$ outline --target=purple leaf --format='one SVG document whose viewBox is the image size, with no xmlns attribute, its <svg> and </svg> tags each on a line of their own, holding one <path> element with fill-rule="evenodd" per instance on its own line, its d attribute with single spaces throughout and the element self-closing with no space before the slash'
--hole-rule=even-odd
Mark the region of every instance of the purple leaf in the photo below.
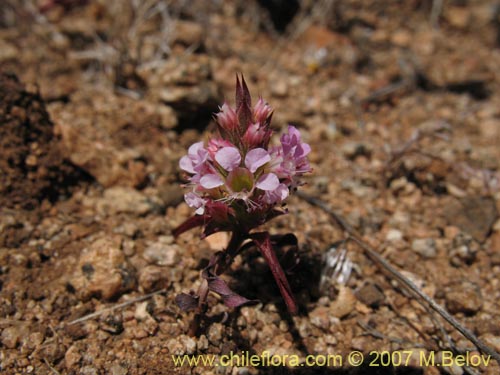
<svg viewBox="0 0 500 375">
<path fill-rule="evenodd" d="M 226 295 L 230 295 L 233 294 L 233 293 L 225 281 L 220 278 L 216 276 L 210 276 L 208 277 L 209 283 L 208 281 L 209 289 L 212 291 L 222 296 Z"/>
<path fill-rule="evenodd" d="M 241 85 L 239 79 L 237 76 L 236 93 L 236 113 L 239 121 L 240 129 L 240 135 L 243 135 L 248 127 L 252 121 L 252 117 L 251 98 L 248 88 L 245 81 L 242 76 L 242 81 Z"/>
<path fill-rule="evenodd" d="M 204 225 L 211 218 L 207 215 L 206 214 L 202 215 L 196 215 L 191 217 L 185 221 L 172 231 L 172 234 L 176 237 L 185 232 L 196 227 Z"/>
<path fill-rule="evenodd" d="M 251 106 L 251 96 L 243 76 L 242 75 L 242 80 L 241 85 L 238 77 L 237 75 L 236 92 L 235 98 L 236 100 L 236 108 L 238 108 L 243 104 L 250 108 Z"/>
<path fill-rule="evenodd" d="M 232 308 L 238 307 L 245 304 L 251 303 L 256 301 L 249 300 L 243 296 L 239 295 L 231 290 L 224 280 L 216 276 L 207 276 L 208 286 L 211 291 L 216 293 L 220 295 L 223 299 L 225 305 Z"/>
<path fill-rule="evenodd" d="M 297 306 L 290 287 L 285 274 L 271 246 L 270 236 L 268 232 L 262 232 L 251 234 L 250 237 L 256 244 L 269 266 L 286 304 L 289 311 L 293 315 L 297 314 L 298 310 Z"/>
<path fill-rule="evenodd" d="M 198 307 L 198 299 L 199 297 L 184 293 L 178 294 L 175 298 L 176 303 L 180 309 L 186 312 L 194 309 Z"/>
</svg>

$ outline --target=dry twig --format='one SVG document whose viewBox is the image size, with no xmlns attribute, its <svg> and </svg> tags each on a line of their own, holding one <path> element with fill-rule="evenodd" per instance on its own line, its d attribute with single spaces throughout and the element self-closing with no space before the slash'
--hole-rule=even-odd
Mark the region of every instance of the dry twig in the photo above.
<svg viewBox="0 0 500 375">
<path fill-rule="evenodd" d="M 43 359 L 45 363 L 54 374 L 59 375 L 60 375 L 60 372 L 59 372 L 50 364 L 46 358 L 43 358 Z"/>
<path fill-rule="evenodd" d="M 74 320 L 69 322 L 64 325 L 68 326 L 73 325 L 99 316 L 105 313 L 117 310 L 128 306 L 148 299 L 158 294 L 164 293 L 167 289 L 162 289 L 136 298 L 135 298 L 117 305 L 94 312 Z"/>
</svg>

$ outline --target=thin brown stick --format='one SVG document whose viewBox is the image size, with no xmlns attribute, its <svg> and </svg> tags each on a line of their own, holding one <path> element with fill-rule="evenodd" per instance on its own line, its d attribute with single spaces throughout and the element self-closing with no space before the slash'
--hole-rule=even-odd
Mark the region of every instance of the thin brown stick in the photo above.
<svg viewBox="0 0 500 375">
<path fill-rule="evenodd" d="M 376 338 L 384 340 L 384 339 L 394 343 L 403 344 L 405 343 L 410 344 L 414 347 L 423 347 L 423 345 L 418 343 L 413 342 L 413 341 L 397 337 L 384 335 L 383 333 L 379 331 L 374 329 L 367 324 L 363 322 L 360 320 L 358 320 L 357 323 L 363 330 L 365 330 L 367 335 L 370 335 Z"/>
<path fill-rule="evenodd" d="M 162 289 L 136 298 L 135 298 L 117 305 L 106 308 L 84 316 L 69 322 L 64 325 L 68 326 L 72 325 L 86 321 L 92 319 L 101 315 L 107 312 L 114 311 L 128 306 L 138 302 L 141 302 L 150 298 L 155 295 L 163 293 L 167 290 L 166 289 Z"/>
<path fill-rule="evenodd" d="M 481 340 L 461 324 L 433 299 L 425 294 L 410 280 L 398 271 L 383 258 L 380 254 L 364 241 L 361 238 L 356 232 L 336 211 L 329 207 L 326 203 L 319 199 L 308 195 L 302 192 L 296 192 L 297 196 L 314 206 L 318 207 L 330 215 L 339 226 L 348 233 L 353 241 L 356 242 L 369 258 L 383 269 L 393 278 L 398 281 L 403 285 L 416 297 L 417 301 L 423 305 L 427 304 L 465 337 L 469 340 L 483 353 L 492 356 L 500 365 L 500 354 Z"/>
<path fill-rule="evenodd" d="M 54 374 L 59 375 L 60 375 L 60 372 L 59 372 L 50 364 L 46 358 L 43 358 L 44 361 L 47 366 Z"/>
</svg>

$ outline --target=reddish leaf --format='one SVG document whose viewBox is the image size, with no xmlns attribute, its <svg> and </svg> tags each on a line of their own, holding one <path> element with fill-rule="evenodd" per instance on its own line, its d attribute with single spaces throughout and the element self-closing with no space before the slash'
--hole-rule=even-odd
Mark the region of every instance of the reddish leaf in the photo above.
<svg viewBox="0 0 500 375">
<path fill-rule="evenodd" d="M 208 215 L 196 215 L 191 217 L 185 221 L 172 231 L 174 237 L 178 237 L 178 236 L 187 231 L 196 227 L 204 225 L 209 219 Z"/>
<path fill-rule="evenodd" d="M 197 296 L 192 295 L 184 293 L 181 293 L 175 297 L 176 304 L 178 305 L 181 310 L 185 311 L 189 311 L 194 309 L 198 307 L 198 301 L 199 297 Z"/>
<path fill-rule="evenodd" d="M 243 296 L 239 295 L 231 290 L 224 280 L 216 276 L 212 276 L 208 280 L 209 289 L 214 292 L 220 295 L 223 299 L 225 305 L 232 308 L 241 306 L 242 305 L 254 302 L 256 301 L 249 300 Z"/>
<path fill-rule="evenodd" d="M 241 77 L 242 79 L 241 84 L 239 78 L 237 75 L 236 80 L 237 80 L 236 85 L 235 105 L 238 109 L 241 105 L 245 104 L 246 106 L 251 108 L 251 97 L 250 93 L 243 76 Z"/>
</svg>

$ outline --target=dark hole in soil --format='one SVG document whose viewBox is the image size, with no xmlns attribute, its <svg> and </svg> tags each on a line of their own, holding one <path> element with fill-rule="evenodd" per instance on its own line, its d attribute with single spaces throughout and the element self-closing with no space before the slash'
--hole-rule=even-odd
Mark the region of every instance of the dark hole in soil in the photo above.
<svg viewBox="0 0 500 375">
<path fill-rule="evenodd" d="M 268 12 L 272 22 L 275 29 L 280 32 L 284 32 L 289 23 L 291 22 L 299 10 L 300 6 L 299 1 L 295 0 L 257 0 L 261 7 L 265 8 Z"/>
</svg>

